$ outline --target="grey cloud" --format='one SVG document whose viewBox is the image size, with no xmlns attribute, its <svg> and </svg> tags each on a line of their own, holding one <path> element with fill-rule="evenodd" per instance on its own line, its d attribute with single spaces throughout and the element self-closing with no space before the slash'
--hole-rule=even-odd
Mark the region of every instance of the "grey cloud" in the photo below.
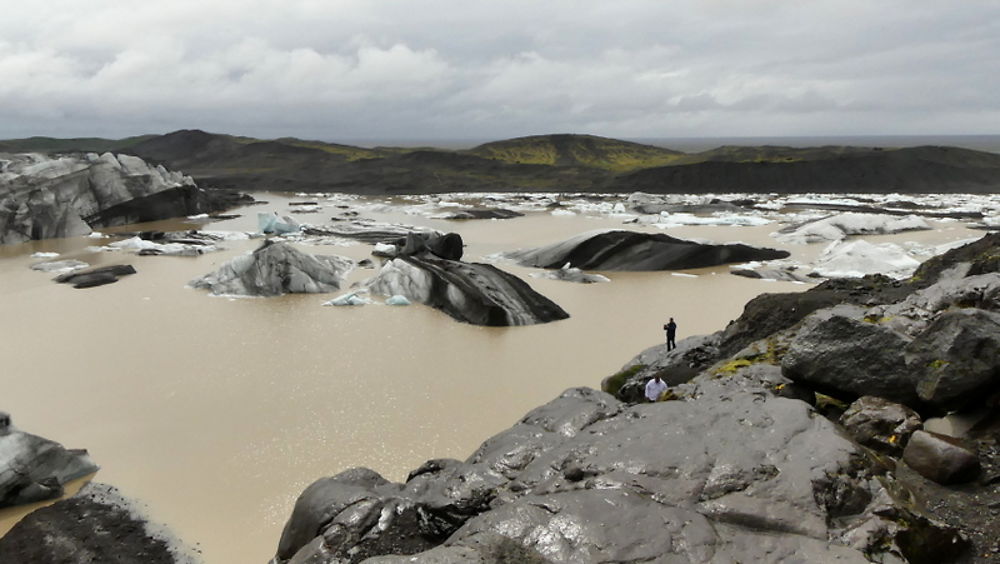
<svg viewBox="0 0 1000 564">
<path fill-rule="evenodd" d="M 188 127 L 266 136 L 295 135 L 332 139 L 430 137 L 497 137 L 556 131 L 575 131 L 627 137 L 868 133 L 994 133 L 1000 108 L 1000 6 L 993 1 L 946 5 L 929 1 L 824 0 L 815 2 L 710 0 L 605 2 L 557 0 L 540 2 L 334 0 L 177 1 L 138 3 L 123 11 L 119 2 L 48 1 L 37 6 L 21 3 L 7 8 L 0 27 L 0 137 L 34 134 L 118 136 Z"/>
</svg>

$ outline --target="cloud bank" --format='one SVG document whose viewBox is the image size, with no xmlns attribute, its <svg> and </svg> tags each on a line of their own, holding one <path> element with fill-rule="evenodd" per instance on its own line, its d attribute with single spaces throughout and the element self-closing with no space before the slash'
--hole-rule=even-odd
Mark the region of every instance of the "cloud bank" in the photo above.
<svg viewBox="0 0 1000 564">
<path fill-rule="evenodd" d="M 374 0 L 181 0 L 144 2 L 51 0 L 6 6 L 0 30 L 0 137 L 97 135 L 110 137 L 193 128 L 269 137 L 287 135 L 325 139 L 494 138 L 550 132 L 583 132 L 622 137 L 997 133 L 1000 108 L 1000 3 L 993 1 L 946 4 L 931 1 L 781 0 L 596 1 Z"/>
</svg>

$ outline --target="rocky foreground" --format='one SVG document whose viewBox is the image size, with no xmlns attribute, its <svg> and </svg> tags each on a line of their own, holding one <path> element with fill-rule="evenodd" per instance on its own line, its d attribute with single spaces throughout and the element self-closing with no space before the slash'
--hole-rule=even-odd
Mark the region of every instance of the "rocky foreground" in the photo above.
<svg viewBox="0 0 1000 564">
<path fill-rule="evenodd" d="M 803 294 L 759 296 L 725 331 L 682 341 L 674 352 L 658 347 L 645 351 L 604 382 L 604 391 L 573 388 L 487 441 L 466 460 L 432 460 L 410 473 L 406 483 L 391 483 L 370 469 L 357 468 L 317 481 L 302 493 L 284 531 L 273 563 L 394 562 L 970 562 L 996 559 L 1000 508 L 997 403 L 1000 393 L 1000 234 L 991 236 L 926 262 L 912 279 L 902 282 L 876 276 L 857 281 L 831 281 Z M 675 385 L 655 403 L 638 403 L 645 381 L 659 372 Z M 963 435 L 947 423 L 971 417 L 979 422 Z"/>
</svg>

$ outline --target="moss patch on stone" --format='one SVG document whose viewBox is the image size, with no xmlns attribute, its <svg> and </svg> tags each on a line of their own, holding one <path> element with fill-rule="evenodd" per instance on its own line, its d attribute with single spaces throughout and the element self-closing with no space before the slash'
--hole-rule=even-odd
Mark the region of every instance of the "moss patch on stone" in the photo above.
<svg viewBox="0 0 1000 564">
<path fill-rule="evenodd" d="M 642 364 L 638 364 L 629 367 L 605 379 L 602 383 L 602 391 L 609 393 L 616 396 L 623 385 L 631 378 L 637 374 L 647 366 Z"/>
</svg>

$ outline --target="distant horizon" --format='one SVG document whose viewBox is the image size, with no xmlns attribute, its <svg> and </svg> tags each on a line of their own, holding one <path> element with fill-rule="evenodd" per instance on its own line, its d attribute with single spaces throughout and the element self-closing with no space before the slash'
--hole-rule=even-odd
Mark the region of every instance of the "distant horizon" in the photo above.
<svg viewBox="0 0 1000 564">
<path fill-rule="evenodd" d="M 691 152 L 703 151 L 726 145 L 748 146 L 773 145 L 796 147 L 806 147 L 830 145 L 905 147 L 930 144 L 945 145 L 990 152 L 1000 153 L 1000 134 L 829 134 L 807 135 L 747 135 L 663 136 L 618 136 L 596 133 L 565 132 L 535 133 L 494 138 L 480 137 L 419 137 L 334 137 L 286 134 L 265 137 L 256 135 L 213 130 L 199 127 L 186 127 L 159 133 L 142 133 L 112 137 L 85 134 L 81 135 L 62 136 L 41 134 L 14 137 L 5 135 L 0 140 L 43 138 L 59 139 L 92 138 L 114 140 L 151 135 L 164 135 L 184 130 L 198 130 L 213 134 L 269 140 L 288 138 L 369 148 L 378 147 L 425 147 L 452 150 L 464 150 L 486 143 L 528 137 L 565 134 L 574 135 L 589 135 Z"/>
</svg>

